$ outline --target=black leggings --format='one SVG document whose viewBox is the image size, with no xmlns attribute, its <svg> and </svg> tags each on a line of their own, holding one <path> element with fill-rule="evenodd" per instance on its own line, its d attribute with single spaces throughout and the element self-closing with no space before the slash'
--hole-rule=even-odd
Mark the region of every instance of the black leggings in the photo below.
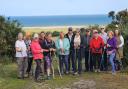
<svg viewBox="0 0 128 89">
<path fill-rule="evenodd" d="M 35 59 L 36 64 L 35 77 L 36 80 L 39 78 L 41 70 L 41 59 L 37 59 L 36 61 Z"/>
<path fill-rule="evenodd" d="M 94 69 L 100 69 L 100 64 L 101 60 L 100 57 L 101 59 L 101 54 L 97 53 L 93 53 L 92 56 L 93 59 L 92 60 Z M 98 67 L 97 65 L 98 62 Z"/>
</svg>

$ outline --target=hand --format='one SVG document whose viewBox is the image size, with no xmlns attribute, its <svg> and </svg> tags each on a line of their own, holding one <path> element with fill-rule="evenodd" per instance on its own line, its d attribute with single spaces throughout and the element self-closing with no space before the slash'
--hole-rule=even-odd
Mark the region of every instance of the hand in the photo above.
<svg viewBox="0 0 128 89">
<path fill-rule="evenodd" d="M 60 48 L 61 52 L 64 53 L 64 49 L 62 48 Z"/>
<path fill-rule="evenodd" d="M 52 47 L 51 49 L 50 47 L 49 51 L 53 51 Z"/>
<path fill-rule="evenodd" d="M 57 50 L 55 49 L 51 49 L 55 52 Z"/>
<path fill-rule="evenodd" d="M 42 54 L 44 51 L 42 48 L 41 50 Z"/>
<path fill-rule="evenodd" d="M 111 45 L 107 44 L 107 47 L 111 47 Z"/>
</svg>

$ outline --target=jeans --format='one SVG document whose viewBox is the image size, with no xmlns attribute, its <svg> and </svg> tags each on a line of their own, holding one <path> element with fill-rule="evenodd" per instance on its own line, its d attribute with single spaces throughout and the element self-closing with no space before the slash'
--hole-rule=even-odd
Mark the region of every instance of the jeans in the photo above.
<svg viewBox="0 0 128 89">
<path fill-rule="evenodd" d="M 81 73 L 82 69 L 82 60 L 81 49 L 74 49 L 73 53 L 74 57 L 74 72 L 77 72 L 78 70 L 79 75 Z M 78 69 L 77 67 L 78 65 Z"/>
<path fill-rule="evenodd" d="M 68 70 L 69 72 L 72 64 L 72 71 L 74 71 L 74 63 L 73 54 L 73 50 L 71 50 L 69 55 L 68 62 Z"/>
<path fill-rule="evenodd" d="M 41 59 L 37 59 L 36 61 L 35 59 L 36 64 L 35 77 L 35 78 L 37 81 L 40 75 L 41 69 Z"/>
<path fill-rule="evenodd" d="M 26 74 L 28 63 L 27 57 L 18 57 L 17 59 L 18 71 L 18 77 L 22 78 L 26 77 L 24 75 Z"/>
<path fill-rule="evenodd" d="M 63 75 L 64 71 L 64 66 L 65 64 L 65 69 L 67 73 L 68 71 L 68 55 L 59 55 L 59 61 L 60 71 Z"/>
<path fill-rule="evenodd" d="M 114 64 L 115 53 L 113 53 L 109 55 L 108 54 L 108 58 L 110 63 L 112 67 L 112 72 L 115 72 L 115 62 Z"/>
<path fill-rule="evenodd" d="M 93 69 L 100 69 L 101 65 L 100 67 L 101 63 L 100 65 L 101 61 L 100 57 L 101 59 L 101 54 L 99 53 L 92 53 L 92 59 L 93 65 L 91 65 L 95 68 Z M 98 62 L 98 66 L 97 64 Z"/>
</svg>

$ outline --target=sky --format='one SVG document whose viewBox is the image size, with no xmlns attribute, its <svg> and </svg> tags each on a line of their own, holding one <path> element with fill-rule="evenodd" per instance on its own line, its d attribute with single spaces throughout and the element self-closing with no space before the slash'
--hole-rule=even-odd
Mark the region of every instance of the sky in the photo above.
<svg viewBox="0 0 128 89">
<path fill-rule="evenodd" d="M 9 16 L 37 16 L 54 15 L 85 15 L 102 14 L 106 14 L 110 11 L 114 10 L 115 11 L 119 11 L 128 8 L 128 0 L 0 0 L 0 15 Z"/>
</svg>

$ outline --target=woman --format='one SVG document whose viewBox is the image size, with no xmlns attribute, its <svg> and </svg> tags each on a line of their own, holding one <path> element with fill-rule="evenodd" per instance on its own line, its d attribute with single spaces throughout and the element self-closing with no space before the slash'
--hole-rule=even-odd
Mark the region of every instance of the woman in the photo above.
<svg viewBox="0 0 128 89">
<path fill-rule="evenodd" d="M 116 52 L 116 47 L 117 43 L 116 45 L 117 42 L 115 36 L 114 38 L 114 33 L 111 31 L 108 32 L 109 39 L 107 41 L 107 52 L 108 58 L 112 66 L 112 74 L 115 75 L 116 74 L 114 60 Z"/>
<path fill-rule="evenodd" d="M 93 36 L 91 40 L 90 41 L 90 49 L 92 56 L 92 65 L 94 68 L 95 72 L 100 72 L 101 62 L 102 48 L 103 50 L 104 45 L 104 41 L 103 40 L 99 35 L 97 30 L 93 30 Z M 98 62 L 98 66 L 97 64 Z"/>
<path fill-rule="evenodd" d="M 82 62 L 81 64 L 82 59 L 81 50 L 82 40 L 82 36 L 80 34 L 80 29 L 76 29 L 76 33 L 74 38 L 73 41 L 73 46 L 74 44 L 73 50 L 74 54 L 73 52 L 74 58 L 74 65 L 75 63 L 74 75 L 78 74 L 76 73 L 81 74 L 82 68 Z M 78 64 L 78 71 L 77 68 L 77 62 Z"/>
<path fill-rule="evenodd" d="M 49 31 L 47 34 L 46 32 L 46 38 L 43 43 L 43 49 L 45 49 L 50 50 L 48 52 L 44 52 L 44 57 L 46 65 L 47 74 L 47 78 L 48 80 L 51 79 L 50 75 L 51 71 L 51 67 L 52 63 L 51 65 L 52 61 L 52 54 L 56 51 L 55 46 L 54 40 L 53 42 L 52 39 L 52 35 Z"/>
<path fill-rule="evenodd" d="M 39 78 L 41 70 L 41 61 L 43 58 L 43 54 L 41 54 L 45 51 L 49 51 L 47 50 L 42 49 L 39 43 L 39 38 L 38 34 L 34 34 L 33 40 L 31 44 L 31 48 L 33 56 L 34 61 L 35 59 L 36 64 L 35 77 L 35 81 L 37 82 L 41 82 Z"/>
<path fill-rule="evenodd" d="M 118 31 L 120 30 L 115 30 L 115 37 L 117 41 L 117 47 L 116 56 L 116 60 L 118 60 L 119 64 L 119 70 L 122 65 L 123 53 L 123 51 L 124 39 L 120 32 Z"/>
<path fill-rule="evenodd" d="M 18 39 L 15 44 L 16 54 L 17 61 L 18 67 L 18 78 L 20 79 L 24 79 L 26 73 L 27 67 L 27 49 L 25 43 L 23 39 L 23 34 L 21 33 L 18 34 Z"/>
<path fill-rule="evenodd" d="M 59 56 L 59 61 L 60 71 L 62 75 L 64 72 L 64 68 L 63 64 L 65 64 L 65 71 L 67 75 L 69 73 L 68 68 L 68 58 L 70 47 L 70 43 L 68 39 L 66 38 L 64 38 L 64 33 L 62 32 L 60 32 L 60 36 L 56 41 L 55 46 L 56 44 L 56 48 Z"/>
<path fill-rule="evenodd" d="M 33 59 L 33 57 L 30 46 L 31 44 L 31 36 L 29 35 L 27 35 L 25 41 L 26 46 L 28 51 L 27 50 L 28 58 L 28 66 L 27 70 L 28 76 L 29 77 L 32 65 Z"/>
</svg>

